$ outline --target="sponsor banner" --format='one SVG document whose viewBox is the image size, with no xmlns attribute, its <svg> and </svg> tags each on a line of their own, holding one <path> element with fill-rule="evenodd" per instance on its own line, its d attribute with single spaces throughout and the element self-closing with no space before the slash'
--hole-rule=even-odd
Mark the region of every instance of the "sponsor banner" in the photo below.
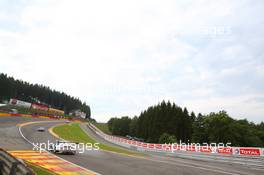
<svg viewBox="0 0 264 175">
<path fill-rule="evenodd" d="M 64 115 L 64 111 L 53 108 L 49 108 L 48 111 L 51 113 L 60 115 Z"/>
<path fill-rule="evenodd" d="M 232 147 L 223 147 L 221 148 L 217 148 L 217 153 L 222 154 L 233 154 L 233 150 Z"/>
<path fill-rule="evenodd" d="M 195 152 L 196 151 L 196 147 L 192 145 L 188 145 L 186 148 L 187 151 L 190 151 Z"/>
<path fill-rule="evenodd" d="M 240 155 L 255 156 L 260 156 L 260 148 L 239 148 L 239 153 Z"/>
<path fill-rule="evenodd" d="M 20 107 L 29 108 L 31 107 L 31 103 L 30 103 L 23 101 L 15 99 L 10 99 L 9 104 L 15 105 Z"/>
<path fill-rule="evenodd" d="M 212 149 L 208 146 L 201 146 L 200 148 L 200 152 L 208 152 L 206 153 L 212 152 Z"/>
<path fill-rule="evenodd" d="M 132 147 L 139 150 L 148 150 L 148 149 L 152 151 L 166 151 L 177 150 L 197 152 L 212 153 L 218 153 L 220 157 L 221 154 L 231 155 L 254 156 L 264 156 L 264 148 L 257 148 L 237 147 L 219 147 L 219 148 L 207 146 L 184 145 L 172 144 L 159 144 L 140 142 L 126 139 L 118 137 L 112 137 L 114 136 L 104 134 L 106 139 L 107 139 L 108 137 L 111 142 L 120 142 L 126 147 Z"/>
<path fill-rule="evenodd" d="M 132 141 L 133 146 L 134 145 L 137 145 L 137 141 Z"/>
<path fill-rule="evenodd" d="M 31 107 L 34 109 L 43 110 L 44 111 L 48 111 L 49 107 L 48 109 L 48 106 L 40 104 L 34 103 L 32 103 Z"/>
<path fill-rule="evenodd" d="M 28 117 L 29 118 L 33 116 L 28 114 L 27 114 L 23 114 L 23 117 Z"/>
<path fill-rule="evenodd" d="M 21 117 L 23 115 L 19 114 L 9 114 L 12 116 L 17 117 Z"/>
<path fill-rule="evenodd" d="M 148 144 L 148 148 L 153 149 L 154 149 L 155 145 L 156 144 Z"/>
<path fill-rule="evenodd" d="M 186 151 L 187 147 L 187 145 L 181 145 L 183 146 L 179 146 L 179 150 L 184 151 Z"/>
<path fill-rule="evenodd" d="M 148 144 L 147 143 L 144 143 L 143 142 L 142 147 L 147 148 L 148 146 Z"/>
<path fill-rule="evenodd" d="M 177 144 L 173 144 L 172 146 L 173 150 L 180 150 L 180 146 Z"/>
<path fill-rule="evenodd" d="M 160 150 L 162 150 L 162 144 L 155 144 L 155 149 Z"/>
<path fill-rule="evenodd" d="M 8 117 L 12 115 L 8 113 L 0 113 L 0 117 Z"/>
<path fill-rule="evenodd" d="M 162 149 L 166 151 L 170 151 L 172 146 L 173 145 L 167 144 L 162 144 Z"/>
<path fill-rule="evenodd" d="M 264 148 L 262 148 L 261 151 L 261 156 L 264 156 Z"/>
</svg>

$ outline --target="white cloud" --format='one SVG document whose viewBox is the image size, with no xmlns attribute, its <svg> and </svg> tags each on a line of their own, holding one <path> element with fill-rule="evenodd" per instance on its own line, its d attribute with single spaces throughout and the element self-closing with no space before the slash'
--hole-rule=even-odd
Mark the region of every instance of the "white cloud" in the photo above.
<svg viewBox="0 0 264 175">
<path fill-rule="evenodd" d="M 21 79 L 32 82 L 44 84 L 78 97 L 91 105 L 94 118 L 100 121 L 106 121 L 110 116 L 129 115 L 138 115 L 140 111 L 164 99 L 170 99 L 181 105 L 186 105 L 196 112 L 205 112 L 215 110 L 217 106 L 230 109 L 233 107 L 238 109 L 232 112 L 235 116 L 244 114 L 251 120 L 260 121 L 253 116 L 261 115 L 263 111 L 257 109 L 252 105 L 243 109 L 242 104 L 232 103 L 228 106 L 221 106 L 223 100 L 235 101 L 250 92 L 244 90 L 242 94 L 236 93 L 232 96 L 221 93 L 230 87 L 229 77 L 243 78 L 240 68 L 244 69 L 251 68 L 253 74 L 263 75 L 261 68 L 263 64 L 260 58 L 252 62 L 252 58 L 258 55 L 259 50 L 255 50 L 262 45 L 263 41 L 259 39 L 259 32 L 256 36 L 248 33 L 240 37 L 249 20 L 244 16 L 257 17 L 262 9 L 246 0 L 241 2 L 224 0 L 218 1 L 176 1 L 172 0 L 164 1 L 123 1 L 119 0 L 109 1 L 104 0 L 96 1 L 78 0 L 74 1 L 66 0 L 50 1 L 37 0 L 25 5 L 19 13 L 15 15 L 0 11 L 0 20 L 12 17 L 11 20 L 17 22 L 17 32 L 0 28 L 0 56 L 1 62 L 0 69 L 4 72 Z M 198 107 L 194 105 L 197 101 L 203 104 L 210 97 L 213 106 L 202 105 Z M 234 86 L 241 89 L 245 87 L 241 82 L 234 81 Z M 255 79 L 252 86 L 259 86 L 259 79 Z M 263 20 L 254 20 L 254 25 L 259 25 Z M 254 45 L 250 47 L 245 41 L 246 39 Z M 259 67 L 257 70 L 253 68 L 257 63 Z M 253 10 L 252 16 L 247 14 Z M 227 93 L 233 93 L 232 89 Z M 244 65 L 239 67 L 238 63 Z"/>
<path fill-rule="evenodd" d="M 204 114 L 209 113 L 213 111 L 219 111 L 224 109 L 226 111 L 232 116 L 235 118 L 241 119 L 248 118 L 245 116 L 251 116 L 248 119 L 255 121 L 263 121 L 263 115 L 259 114 L 264 114 L 263 103 L 263 101 L 258 102 L 257 99 L 262 98 L 263 100 L 263 94 L 247 94 L 249 95 L 244 95 L 233 97 L 217 97 L 211 98 L 209 97 L 205 99 L 186 101 L 185 100 L 184 105 L 191 109 L 195 111 L 203 111 Z"/>
</svg>

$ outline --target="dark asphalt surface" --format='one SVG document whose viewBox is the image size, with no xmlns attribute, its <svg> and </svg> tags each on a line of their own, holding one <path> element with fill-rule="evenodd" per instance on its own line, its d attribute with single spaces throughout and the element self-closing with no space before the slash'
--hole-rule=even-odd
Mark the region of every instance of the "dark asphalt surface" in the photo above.
<svg viewBox="0 0 264 175">
<path fill-rule="evenodd" d="M 14 150 L 18 149 L 20 150 L 27 149 L 31 149 L 32 146 L 26 141 L 23 139 L 19 133 L 18 129 L 19 128 L 15 125 L 27 122 L 42 121 L 47 121 L 48 119 L 31 118 L 19 117 L 0 117 L 0 147 L 6 150 Z"/>
<path fill-rule="evenodd" d="M 255 174 L 260 175 L 264 175 L 264 170 L 252 169 L 246 166 L 229 163 L 222 163 L 211 161 L 205 161 L 189 159 L 184 159 L 170 156 L 156 155 L 150 155 L 145 158 L 140 158 L 128 156 L 102 151 L 86 151 L 86 152 L 73 155 L 58 155 L 62 158 L 96 172 L 101 174 L 112 175 L 133 175 L 137 174 L 148 175 L 164 174 L 173 175 L 222 175 L 226 174 L 233 175 L 241 174 L 246 175 Z M 48 119 L 35 119 L 16 117 L 0 117 L 0 147 L 10 150 L 32 149 L 32 145 L 26 142 L 19 134 L 17 124 L 20 123 L 32 121 L 42 121 Z M 51 122 L 47 123 L 32 124 L 22 127 L 21 131 L 26 138 L 35 144 L 40 143 L 46 143 L 47 141 L 54 142 L 56 139 L 48 132 L 48 128 L 63 122 Z M 109 144 L 105 141 L 99 139 L 91 130 L 87 129 L 86 132 L 93 137 L 105 144 Z M 46 132 L 40 132 L 36 131 L 39 126 L 46 128 Z"/>
</svg>

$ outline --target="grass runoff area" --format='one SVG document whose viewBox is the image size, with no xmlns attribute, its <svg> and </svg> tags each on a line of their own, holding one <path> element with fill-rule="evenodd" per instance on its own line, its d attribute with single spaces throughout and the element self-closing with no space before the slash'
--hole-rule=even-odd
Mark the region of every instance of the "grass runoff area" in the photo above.
<svg viewBox="0 0 264 175">
<path fill-rule="evenodd" d="M 80 128 L 79 123 L 70 123 L 72 124 L 68 124 L 57 126 L 53 128 L 53 132 L 60 136 L 61 138 L 72 142 L 83 143 L 90 143 L 92 144 L 97 143 L 94 139 L 89 136 Z M 101 144 L 97 145 L 103 150 L 119 153 L 121 153 L 134 156 L 143 156 L 144 154 L 136 152 L 131 151 L 117 147 L 107 145 L 99 143 Z"/>
<path fill-rule="evenodd" d="M 30 164 L 27 165 L 38 175 L 53 175 L 55 174 L 41 167 Z"/>
<path fill-rule="evenodd" d="M 109 129 L 108 126 L 108 124 L 106 123 L 99 123 L 93 122 L 93 126 L 94 125 L 99 129 L 105 133 L 111 135 L 112 134 Z"/>
</svg>

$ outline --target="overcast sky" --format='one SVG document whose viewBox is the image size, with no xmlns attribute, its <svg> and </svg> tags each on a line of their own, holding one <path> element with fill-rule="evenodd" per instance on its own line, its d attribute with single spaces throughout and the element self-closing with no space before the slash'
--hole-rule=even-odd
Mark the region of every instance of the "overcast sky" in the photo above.
<svg viewBox="0 0 264 175">
<path fill-rule="evenodd" d="M 170 100 L 183 107 L 185 106 L 191 111 L 205 113 L 213 111 L 226 110 L 233 118 L 246 118 L 251 121 L 259 122 L 264 120 L 264 0 L 220 0 L 216 1 L 206 0 L 135 0 L 131 1 L 121 0 L 98 0 L 94 1 L 82 0 L 0 0 L 0 71 L 14 77 L 33 83 L 43 84 L 77 97 L 91 105 L 92 117 L 99 121 L 107 121 L 110 117 L 126 115 L 132 116 L 139 115 L 142 110 L 163 100 Z"/>
</svg>

